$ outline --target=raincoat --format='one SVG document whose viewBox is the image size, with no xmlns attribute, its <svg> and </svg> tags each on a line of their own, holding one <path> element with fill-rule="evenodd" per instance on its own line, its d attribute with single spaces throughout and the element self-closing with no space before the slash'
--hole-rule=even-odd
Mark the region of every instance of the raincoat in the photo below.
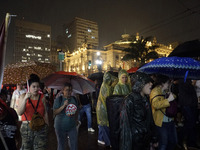
<svg viewBox="0 0 200 150">
<path fill-rule="evenodd" d="M 131 87 L 130 78 L 128 74 L 125 70 L 121 69 L 123 70 L 120 70 L 118 75 L 119 81 L 115 87 L 114 90 L 113 95 L 128 95 L 131 91 Z M 123 76 L 121 75 L 126 75 L 128 79 L 127 83 L 122 83 L 121 77 Z"/>
<path fill-rule="evenodd" d="M 107 72 L 104 74 L 103 81 L 100 91 L 98 99 L 96 111 L 97 117 L 97 121 L 98 125 L 104 126 L 108 126 L 109 127 L 108 117 L 107 114 L 106 99 L 107 97 L 112 95 L 113 91 L 113 88 L 116 84 L 118 80 L 117 81 L 117 77 L 111 75 L 111 74 Z"/>
</svg>

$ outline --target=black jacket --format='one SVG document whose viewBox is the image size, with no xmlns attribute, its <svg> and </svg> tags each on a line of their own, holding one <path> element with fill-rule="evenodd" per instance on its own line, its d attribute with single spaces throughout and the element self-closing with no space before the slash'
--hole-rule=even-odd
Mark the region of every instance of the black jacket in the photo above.
<svg viewBox="0 0 200 150">
<path fill-rule="evenodd" d="M 126 97 L 124 103 L 128 119 L 124 119 L 124 121 L 128 121 L 131 133 L 132 141 L 130 141 L 122 140 L 126 143 L 122 143 L 121 148 L 123 147 L 123 144 L 127 145 L 126 142 L 131 143 L 133 144 L 130 149 L 134 148 L 134 145 L 140 143 L 145 145 L 149 145 L 149 144 L 151 137 L 152 132 L 150 131 L 153 131 L 154 125 L 151 108 L 149 101 L 147 97 L 143 97 L 139 94 L 141 93 L 133 92 Z M 123 133 L 123 134 L 120 135 L 123 136 L 129 135 L 129 132 L 128 134 L 124 133 L 128 131 L 127 129 L 121 129 Z M 129 138 L 123 137 L 120 138 L 123 139 L 127 139 Z"/>
<path fill-rule="evenodd" d="M 187 106 L 197 108 L 198 103 L 198 99 L 196 93 L 195 88 L 192 84 L 190 80 L 187 80 L 185 83 L 184 80 L 179 80 L 179 103 L 183 108 L 183 106 Z"/>
</svg>

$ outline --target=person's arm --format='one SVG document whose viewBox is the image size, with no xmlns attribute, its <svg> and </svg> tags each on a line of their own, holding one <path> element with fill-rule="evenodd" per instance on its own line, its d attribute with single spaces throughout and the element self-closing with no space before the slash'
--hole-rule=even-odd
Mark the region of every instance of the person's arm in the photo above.
<svg viewBox="0 0 200 150">
<path fill-rule="evenodd" d="M 165 108 L 170 106 L 168 99 L 165 99 L 164 94 L 162 97 L 162 93 L 158 91 L 156 90 L 158 89 L 153 89 L 151 92 L 150 97 L 150 101 L 154 109 L 157 109 L 155 110 Z M 158 96 L 159 95 L 161 96 Z"/>
<path fill-rule="evenodd" d="M 53 112 L 54 116 L 55 116 L 61 112 L 68 104 L 68 100 L 67 100 L 63 102 L 65 103 L 64 104 L 58 108 L 53 110 Z M 55 100 L 58 101 L 60 99 L 58 98 Z M 56 105 L 56 103 L 53 104 Z M 55 105 L 54 108 L 56 107 Z"/>
<path fill-rule="evenodd" d="M 114 88 L 113 95 L 122 95 L 122 92 L 120 87 L 118 83 Z"/>
<path fill-rule="evenodd" d="M 45 95 L 42 100 L 42 101 L 44 105 L 45 110 L 44 119 L 47 125 L 49 126 L 49 122 L 47 109 L 46 104 L 46 100 Z"/>
<path fill-rule="evenodd" d="M 20 96 L 19 105 L 19 106 L 17 110 L 18 115 L 21 115 L 25 112 L 26 104 L 27 101 L 29 97 L 30 99 L 31 94 L 32 93 L 29 92 L 25 93 Z"/>
<path fill-rule="evenodd" d="M 16 101 L 16 96 L 14 91 L 11 99 L 10 107 L 13 108 L 14 108 Z"/>
</svg>

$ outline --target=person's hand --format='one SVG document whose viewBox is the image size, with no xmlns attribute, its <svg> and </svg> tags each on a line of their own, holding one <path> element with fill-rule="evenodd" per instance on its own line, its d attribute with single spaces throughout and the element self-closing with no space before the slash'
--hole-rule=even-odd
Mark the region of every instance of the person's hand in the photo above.
<svg viewBox="0 0 200 150">
<path fill-rule="evenodd" d="M 169 93 L 169 97 L 167 98 L 169 102 L 173 101 L 175 99 L 172 93 Z"/>
<path fill-rule="evenodd" d="M 31 97 L 31 93 L 29 92 L 27 92 L 25 96 L 25 98 L 26 100 L 30 98 Z"/>
<path fill-rule="evenodd" d="M 63 105 L 65 108 L 68 104 L 68 100 L 65 100 Z"/>
</svg>

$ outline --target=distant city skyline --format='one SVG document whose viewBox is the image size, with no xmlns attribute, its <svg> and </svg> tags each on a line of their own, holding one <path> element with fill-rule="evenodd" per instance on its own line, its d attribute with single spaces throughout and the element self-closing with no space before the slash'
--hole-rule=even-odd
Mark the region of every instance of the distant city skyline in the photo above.
<svg viewBox="0 0 200 150">
<path fill-rule="evenodd" d="M 63 34 L 63 25 L 72 21 L 74 17 L 78 17 L 96 22 L 97 22 L 99 29 L 99 48 L 100 48 L 121 38 L 121 35 L 125 33 L 132 34 L 139 32 L 140 36 L 156 36 L 158 43 L 168 44 L 175 41 L 182 42 L 190 40 L 199 39 L 200 35 L 200 0 L 167 0 L 169 1 L 151 0 L 147 1 L 143 0 L 86 0 L 77 0 L 71 1 L 61 0 L 57 1 L 51 0 L 36 0 L 32 1 L 22 0 L 18 1 L 14 0 L 2 0 L 0 3 L 1 8 L 0 11 L 0 21 L 2 22 L 7 12 L 17 15 L 17 19 L 23 18 L 27 21 L 49 25 L 52 27 L 52 38 L 55 39 L 59 35 Z M 8 42 L 13 40 L 13 35 L 14 29 L 12 29 L 15 18 L 12 18 L 11 24 L 9 30 L 9 40 Z M 8 45 L 9 48 L 12 45 Z"/>
</svg>

